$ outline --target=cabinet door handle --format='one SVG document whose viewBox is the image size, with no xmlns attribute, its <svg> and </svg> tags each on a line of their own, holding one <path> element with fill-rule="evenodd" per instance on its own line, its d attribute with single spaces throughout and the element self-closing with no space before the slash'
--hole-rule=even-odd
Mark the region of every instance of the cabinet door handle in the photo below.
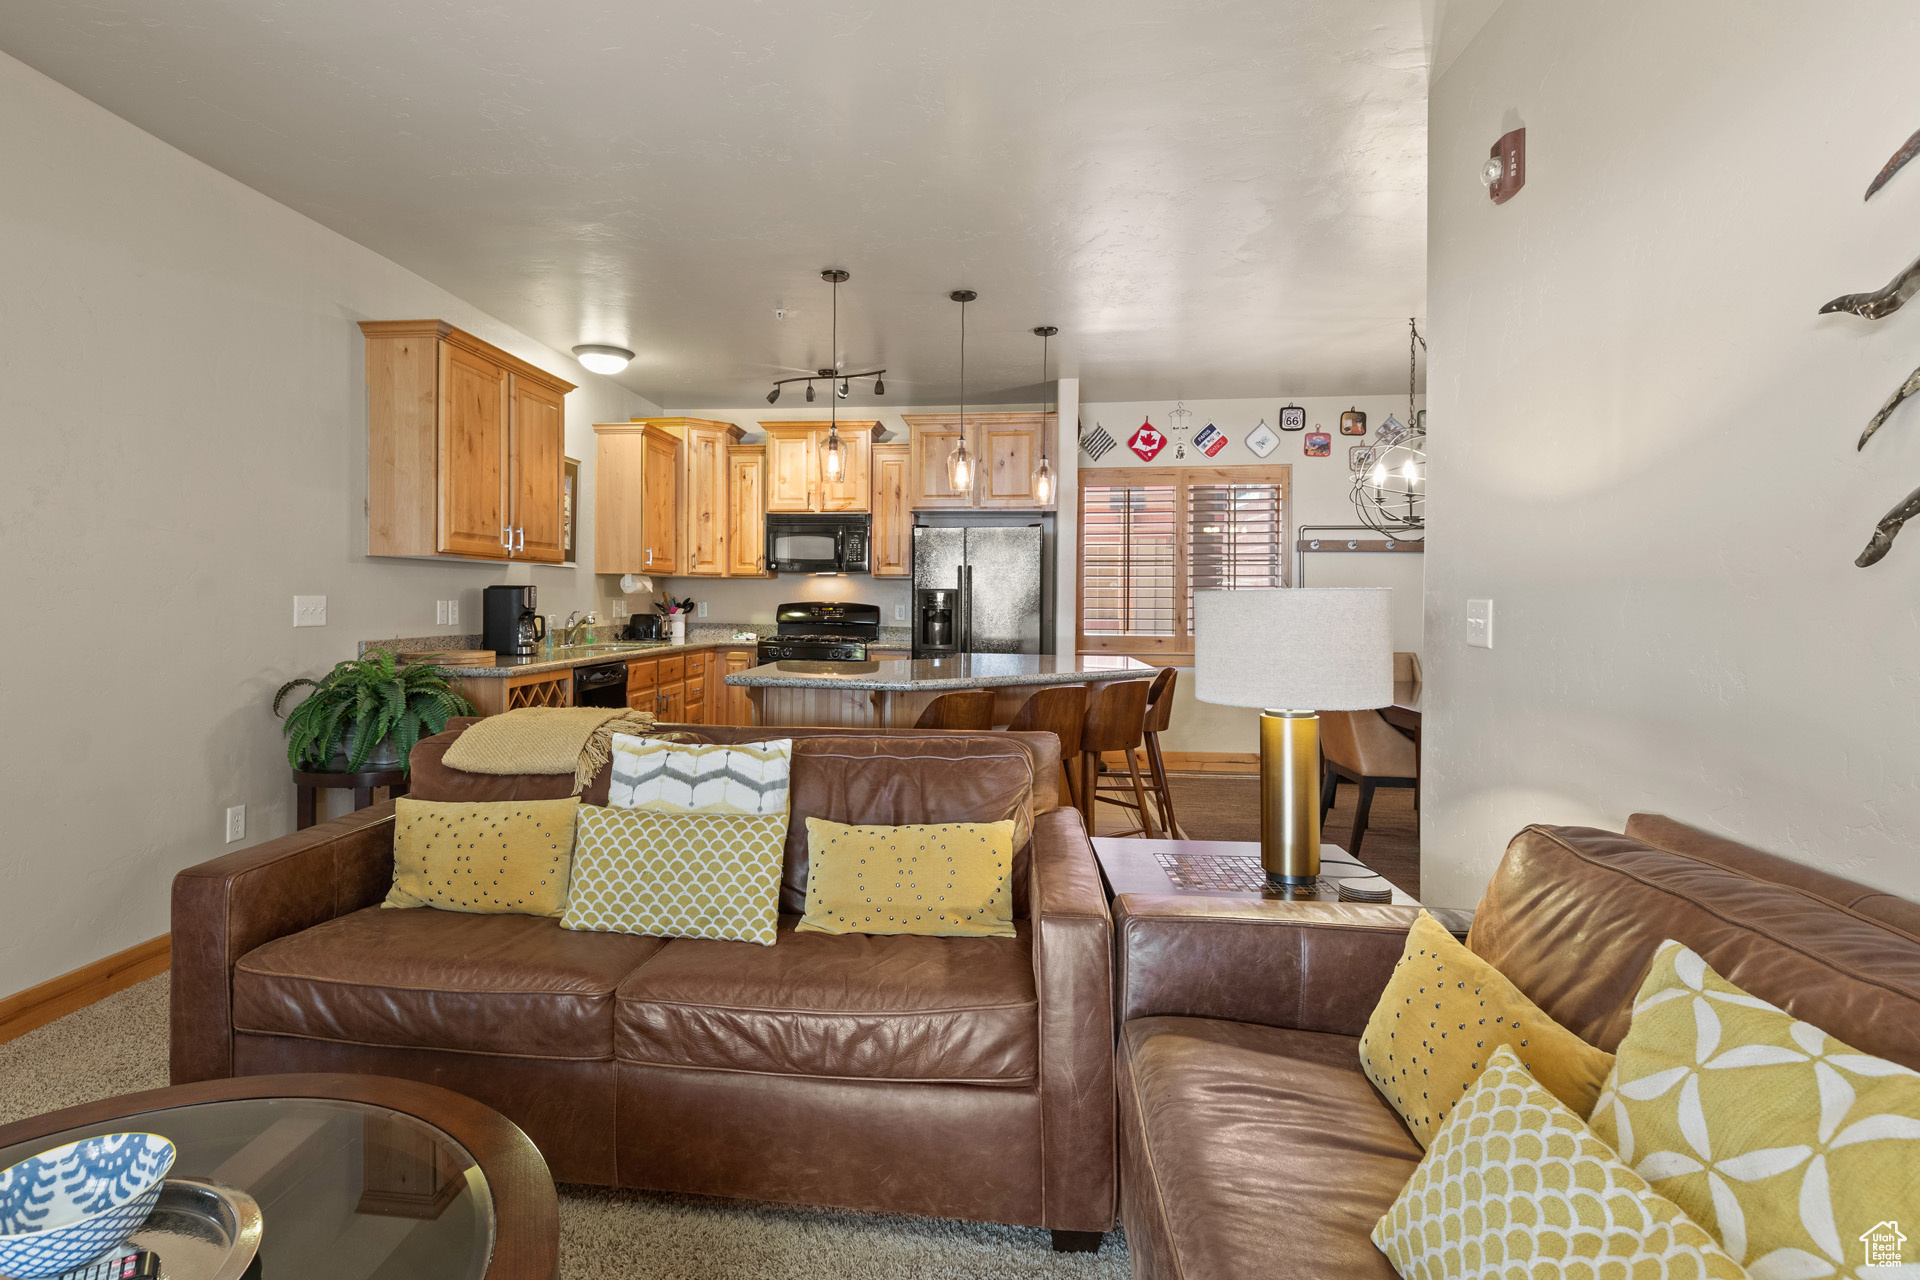
<svg viewBox="0 0 1920 1280">
<path fill-rule="evenodd" d="M 646 566 L 651 568 L 653 561 L 653 550 L 650 546 L 646 551 Z"/>
<path fill-rule="evenodd" d="M 512 532 L 510 526 L 503 526 L 502 531 L 502 546 L 511 553 L 512 549 Z"/>
<path fill-rule="evenodd" d="M 518 527 L 516 530 L 516 543 L 515 550 L 525 550 L 524 533 L 524 527 Z"/>
</svg>

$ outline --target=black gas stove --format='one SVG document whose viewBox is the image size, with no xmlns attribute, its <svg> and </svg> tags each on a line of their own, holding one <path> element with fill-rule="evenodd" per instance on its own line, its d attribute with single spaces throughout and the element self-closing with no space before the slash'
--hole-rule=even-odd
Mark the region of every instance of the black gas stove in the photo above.
<svg viewBox="0 0 1920 1280">
<path fill-rule="evenodd" d="M 865 661 L 868 644 L 877 639 L 880 621 L 880 607 L 866 604 L 829 602 L 796 602 L 779 605 L 776 615 L 776 635 L 760 639 L 756 656 L 761 664 L 787 660 L 832 661 Z"/>
</svg>

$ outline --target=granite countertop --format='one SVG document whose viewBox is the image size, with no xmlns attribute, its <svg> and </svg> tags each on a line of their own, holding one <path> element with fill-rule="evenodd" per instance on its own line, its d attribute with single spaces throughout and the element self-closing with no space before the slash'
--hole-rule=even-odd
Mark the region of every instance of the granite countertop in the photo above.
<svg viewBox="0 0 1920 1280">
<path fill-rule="evenodd" d="M 685 642 L 601 640 L 588 645 L 555 648 L 522 658 L 497 656 L 492 666 L 462 666 L 445 668 L 459 678 L 501 678 L 529 674 L 540 674 L 616 660 L 642 658 L 714 648 L 753 648 L 761 635 L 773 635 L 773 627 L 708 623 L 690 625 Z M 358 649 L 363 656 L 370 648 L 385 647 L 409 654 L 481 647 L 480 637 L 456 635 L 362 642 Z M 882 628 L 872 648 L 911 651 L 911 628 Z M 617 630 L 617 625 L 600 627 L 602 633 Z"/>
<path fill-rule="evenodd" d="M 936 659 L 902 659 L 861 662 L 785 661 L 762 665 L 725 677 L 727 685 L 766 688 L 815 688 L 907 692 L 934 691 L 1053 684 L 1071 684 L 1150 676 L 1155 668 L 1131 658 L 1099 655 L 968 654 Z"/>
</svg>

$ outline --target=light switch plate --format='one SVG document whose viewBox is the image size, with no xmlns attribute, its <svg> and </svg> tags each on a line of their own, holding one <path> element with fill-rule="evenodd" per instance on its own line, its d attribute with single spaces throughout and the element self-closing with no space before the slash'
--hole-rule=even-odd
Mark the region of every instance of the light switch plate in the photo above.
<svg viewBox="0 0 1920 1280">
<path fill-rule="evenodd" d="M 903 604 L 896 604 L 894 611 L 894 619 L 897 623 L 906 621 L 907 615 L 907 606 Z"/>
<path fill-rule="evenodd" d="M 294 627 L 324 627 L 326 623 L 326 596 L 294 596 Z"/>
<path fill-rule="evenodd" d="M 1468 646 L 1489 649 L 1493 648 L 1493 602 L 1489 599 L 1471 599 L 1467 601 L 1466 621 Z"/>
</svg>

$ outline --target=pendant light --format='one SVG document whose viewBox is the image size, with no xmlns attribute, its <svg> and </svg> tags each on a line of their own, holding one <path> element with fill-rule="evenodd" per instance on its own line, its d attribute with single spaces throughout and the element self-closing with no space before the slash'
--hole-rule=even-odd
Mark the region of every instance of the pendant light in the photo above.
<svg viewBox="0 0 1920 1280">
<path fill-rule="evenodd" d="M 947 462 L 949 487 L 952 491 L 971 493 L 976 473 L 975 456 L 968 450 L 965 402 L 965 371 L 966 305 L 978 297 L 974 290 L 956 290 L 950 293 L 950 299 L 961 304 L 960 329 L 960 385 L 959 442 L 957 448 L 950 453 Z"/>
<path fill-rule="evenodd" d="M 1056 494 L 1056 480 L 1048 455 L 1045 418 L 1052 411 L 1050 403 L 1043 399 L 1043 411 L 1041 427 L 1041 457 L 1033 478 L 1033 489 L 1036 503 L 1043 506 L 1050 505 L 1054 502 Z M 1033 333 L 1043 338 L 1043 353 L 1041 382 L 1044 387 L 1047 382 L 1048 361 L 1047 355 L 1050 338 L 1059 332 L 1056 326 L 1047 325 L 1034 328 Z"/>
<path fill-rule="evenodd" d="M 830 388 L 837 393 L 829 395 L 830 428 L 821 450 L 821 474 L 827 484 L 838 484 L 845 478 L 847 467 L 846 447 L 837 433 L 837 401 L 847 394 L 844 381 L 836 388 L 830 383 Z M 823 277 L 831 282 L 833 298 L 830 356 L 836 368 L 838 364 L 837 326 L 837 297 L 839 285 L 850 277 L 846 270 L 830 269 L 822 273 Z M 813 399 L 813 388 L 810 382 L 807 388 L 807 399 Z"/>
</svg>

